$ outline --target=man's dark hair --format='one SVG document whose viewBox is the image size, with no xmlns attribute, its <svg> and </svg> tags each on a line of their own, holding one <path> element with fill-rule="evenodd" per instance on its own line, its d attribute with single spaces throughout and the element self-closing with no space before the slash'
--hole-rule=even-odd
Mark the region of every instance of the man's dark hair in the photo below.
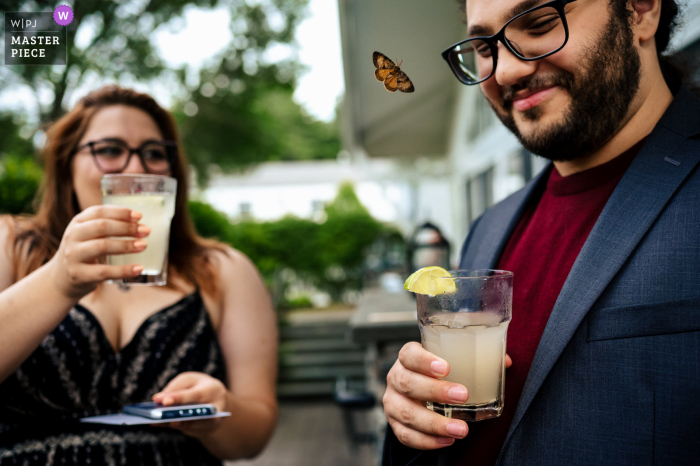
<svg viewBox="0 0 700 466">
<path fill-rule="evenodd" d="M 671 91 L 675 94 L 682 84 L 688 86 L 691 91 L 700 96 L 700 83 L 694 82 L 693 76 L 698 63 L 693 63 L 693 59 L 681 53 L 676 53 L 672 55 L 664 55 L 671 39 L 678 25 L 679 6 L 677 0 L 661 0 L 661 11 L 659 23 L 655 38 L 657 53 L 662 73 Z M 615 14 L 630 22 L 632 13 L 628 6 L 629 0 L 609 0 Z M 466 0 L 458 0 L 463 20 L 466 20 Z"/>
</svg>

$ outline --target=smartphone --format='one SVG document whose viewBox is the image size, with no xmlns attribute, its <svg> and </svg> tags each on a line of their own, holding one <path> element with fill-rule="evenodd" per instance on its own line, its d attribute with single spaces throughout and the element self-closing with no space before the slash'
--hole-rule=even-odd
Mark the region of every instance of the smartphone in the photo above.
<svg viewBox="0 0 700 466">
<path fill-rule="evenodd" d="M 215 406 L 211 404 L 175 405 L 165 407 L 161 404 L 153 402 L 146 402 L 130 405 L 123 407 L 123 413 L 135 415 L 157 420 L 186 418 L 210 415 L 214 415 L 217 411 Z"/>
</svg>

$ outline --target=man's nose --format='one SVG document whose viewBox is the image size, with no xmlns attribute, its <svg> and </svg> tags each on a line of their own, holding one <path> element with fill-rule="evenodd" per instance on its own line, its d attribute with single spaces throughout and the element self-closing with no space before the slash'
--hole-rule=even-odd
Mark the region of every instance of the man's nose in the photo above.
<svg viewBox="0 0 700 466">
<path fill-rule="evenodd" d="M 536 71 L 539 61 L 523 61 L 516 56 L 500 42 L 498 44 L 498 56 L 497 67 L 495 73 L 497 83 L 501 86 L 511 86 L 532 75 Z"/>
<path fill-rule="evenodd" d="M 132 153 L 129 162 L 125 168 L 122 173 L 127 173 L 142 174 L 146 173 L 145 167 L 143 165 L 140 158 L 137 153 Z"/>
</svg>

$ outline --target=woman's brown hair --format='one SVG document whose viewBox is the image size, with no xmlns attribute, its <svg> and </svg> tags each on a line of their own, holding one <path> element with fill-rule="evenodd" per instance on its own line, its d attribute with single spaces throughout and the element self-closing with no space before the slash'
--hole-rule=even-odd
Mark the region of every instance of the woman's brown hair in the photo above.
<svg viewBox="0 0 700 466">
<path fill-rule="evenodd" d="M 71 164 L 77 146 L 95 113 L 105 107 L 113 105 L 127 105 L 141 110 L 152 116 L 165 140 L 179 141 L 175 123 L 171 115 L 165 110 L 149 95 L 116 86 L 105 86 L 88 94 L 79 101 L 73 109 L 50 126 L 46 133 L 46 144 L 43 152 L 45 173 L 38 196 L 39 203 L 36 216 L 26 219 L 17 218 L 13 251 L 13 268 L 15 280 L 21 279 L 50 260 L 56 252 L 67 226 L 80 209 L 73 185 Z M 178 181 L 175 211 L 171 226 L 168 262 L 171 269 L 206 292 L 216 296 L 218 292 L 209 253 L 213 250 L 226 251 L 221 243 L 201 238 L 196 232 L 188 212 L 188 165 L 179 143 L 170 175 Z"/>
</svg>

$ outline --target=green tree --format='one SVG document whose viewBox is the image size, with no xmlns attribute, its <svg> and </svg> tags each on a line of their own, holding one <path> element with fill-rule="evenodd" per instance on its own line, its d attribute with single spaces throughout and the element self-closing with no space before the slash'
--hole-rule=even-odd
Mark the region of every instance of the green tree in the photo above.
<svg viewBox="0 0 700 466">
<path fill-rule="evenodd" d="M 0 114 L 0 159 L 5 156 L 12 155 L 22 157 L 31 157 L 34 153 L 32 142 L 20 136 L 21 125 L 16 122 L 14 117 L 8 113 Z"/>
<path fill-rule="evenodd" d="M 51 11 L 60 3 L 70 4 L 74 11 L 74 19 L 68 27 L 68 66 L 31 66 L 15 65 L 3 67 L 1 85 L 26 84 L 34 91 L 42 122 L 54 120 L 64 112 L 66 103 L 72 91 L 85 83 L 86 75 L 95 74 L 101 78 L 116 79 L 128 75 L 139 81 L 160 77 L 166 68 L 149 39 L 157 28 L 182 15 L 185 6 L 211 7 L 226 6 L 231 13 L 231 29 L 237 39 L 228 45 L 224 53 L 228 69 L 235 71 L 243 66 L 242 58 L 235 59 L 244 50 L 254 50 L 257 58 L 270 44 L 289 43 L 293 38 L 293 33 L 308 0 L 269 0 L 261 2 L 247 2 L 243 0 L 134 0 L 118 1 L 106 0 L 57 2 L 53 0 L 8 0 L 3 5 L 5 11 Z M 82 26 L 92 31 L 90 43 L 81 49 L 75 45 L 75 35 Z M 42 106 L 38 94 L 47 92 L 53 95 L 50 105 Z M 186 70 L 182 68 L 179 72 L 183 83 Z M 274 28 L 268 19 L 275 16 Z"/>
<path fill-rule="evenodd" d="M 117 2 L 110 0 L 97 0 L 89 2 L 66 2 L 74 8 L 75 18 L 68 28 L 68 66 L 0 66 L 0 88 L 25 85 L 34 91 L 36 107 L 40 113 L 32 118 L 43 124 L 54 120 L 62 114 L 72 93 L 87 82 L 94 79 L 119 81 L 124 79 L 141 82 L 160 80 L 174 81 L 180 88 L 174 92 L 178 98 L 173 110 L 180 125 L 187 153 L 196 169 L 200 184 L 204 185 L 208 178 L 210 165 L 214 163 L 225 170 L 240 170 L 265 160 L 292 160 L 334 158 L 340 147 L 336 125 L 314 121 L 291 99 L 299 67 L 293 58 L 268 64 L 264 56 L 271 47 L 292 46 L 296 26 L 303 17 L 308 0 L 128 0 Z M 190 71 L 186 65 L 177 70 L 168 70 L 150 40 L 155 30 L 180 16 L 188 5 L 200 7 L 225 7 L 230 13 L 233 38 L 207 66 L 199 71 L 199 79 L 194 84 L 186 79 Z M 50 11 L 57 5 L 54 0 L 9 0 L 4 10 Z M 82 29 L 90 36 L 89 45 L 81 48 L 75 45 L 76 32 Z M 40 94 L 54 96 L 48 105 L 41 105 Z"/>
<path fill-rule="evenodd" d="M 264 160 L 275 161 L 334 159 L 341 148 L 336 124 L 312 120 L 292 98 L 293 87 L 291 82 L 283 83 L 272 80 L 260 80 L 241 77 L 239 85 L 245 86 L 246 91 L 235 93 L 225 90 L 207 98 L 199 92 L 194 94 L 189 102 L 180 103 L 175 112 L 182 134 L 186 151 L 197 171 L 199 184 L 204 185 L 208 179 L 208 166 L 213 164 L 227 171 L 243 170 Z M 183 108 L 196 104 L 197 114 L 190 116 L 185 115 Z M 222 80 L 220 73 L 216 79 Z"/>
<path fill-rule="evenodd" d="M 33 158 L 34 150 L 32 142 L 20 136 L 20 126 L 10 114 L 0 114 L 0 213 L 20 214 L 33 212 L 32 203 L 41 180 L 42 171 Z"/>
</svg>

